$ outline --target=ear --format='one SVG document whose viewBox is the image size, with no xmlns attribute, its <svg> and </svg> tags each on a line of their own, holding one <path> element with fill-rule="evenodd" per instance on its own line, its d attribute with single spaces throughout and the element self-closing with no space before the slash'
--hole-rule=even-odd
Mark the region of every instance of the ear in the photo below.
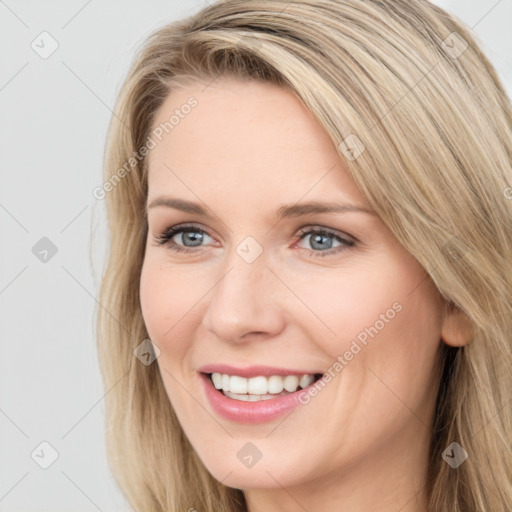
<svg viewBox="0 0 512 512">
<path fill-rule="evenodd" d="M 448 303 L 446 308 L 442 326 L 441 335 L 442 340 L 448 345 L 454 347 L 460 347 L 470 343 L 474 335 L 473 324 L 469 317 L 460 309 L 452 303 Z"/>
</svg>

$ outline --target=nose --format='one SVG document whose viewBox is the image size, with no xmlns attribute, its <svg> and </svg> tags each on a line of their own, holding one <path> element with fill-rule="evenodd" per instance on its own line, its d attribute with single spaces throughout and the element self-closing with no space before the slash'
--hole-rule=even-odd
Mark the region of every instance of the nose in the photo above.
<svg viewBox="0 0 512 512">
<path fill-rule="evenodd" d="M 242 343 L 250 340 L 271 338 L 279 334 L 284 328 L 284 313 L 282 309 L 282 302 L 279 298 L 284 292 L 278 288 L 283 286 L 272 271 L 268 267 L 264 252 L 253 263 L 248 263 L 234 251 L 216 280 L 209 295 L 209 300 L 206 312 L 203 317 L 203 326 L 218 339 L 231 343 Z"/>
</svg>

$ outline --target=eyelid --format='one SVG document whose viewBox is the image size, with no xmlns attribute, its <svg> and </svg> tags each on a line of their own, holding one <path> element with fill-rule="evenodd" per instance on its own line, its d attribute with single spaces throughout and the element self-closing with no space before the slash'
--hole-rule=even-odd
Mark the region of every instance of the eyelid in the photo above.
<svg viewBox="0 0 512 512">
<path fill-rule="evenodd" d="M 346 241 L 360 242 L 357 238 L 345 232 L 319 225 L 309 224 L 298 229 L 296 236 L 300 237 L 313 231 L 320 231 L 343 238 L 346 237 Z M 166 234 L 172 230 L 176 231 L 181 228 L 190 228 L 197 231 L 202 232 L 213 238 L 214 238 L 209 232 L 207 228 L 200 227 L 200 224 L 193 222 L 186 222 L 170 226 L 165 229 L 162 234 Z"/>
<path fill-rule="evenodd" d="M 181 223 L 167 227 L 160 235 L 155 236 L 155 241 L 158 243 L 163 245 L 176 235 L 181 233 L 187 230 L 194 231 L 205 234 L 211 238 L 214 238 L 207 230 L 201 227 L 196 223 L 188 223 L 184 222 L 186 223 Z"/>
<path fill-rule="evenodd" d="M 297 236 L 301 237 L 312 232 L 321 232 L 337 237 L 346 242 L 359 243 L 358 239 L 351 235 L 343 231 L 340 231 L 333 228 L 327 228 L 323 226 L 317 225 L 309 225 L 304 228 L 300 229 Z"/>
<path fill-rule="evenodd" d="M 293 247 L 307 236 L 316 233 L 323 233 L 338 239 L 342 245 L 335 248 L 322 251 L 315 251 L 311 249 L 299 248 L 300 249 L 309 251 L 311 255 L 320 256 L 327 256 L 338 253 L 345 249 L 352 247 L 359 243 L 357 239 L 351 235 L 342 231 L 318 225 L 310 224 L 299 229 L 296 235 L 298 239 L 293 245 Z M 155 237 L 155 241 L 160 245 L 168 245 L 171 250 L 192 254 L 192 253 L 198 253 L 208 246 L 186 247 L 175 243 L 171 244 L 171 238 L 188 230 L 197 232 L 208 236 L 213 239 L 215 239 L 208 231 L 195 222 L 186 222 L 170 226 L 165 229 L 161 235 Z"/>
</svg>

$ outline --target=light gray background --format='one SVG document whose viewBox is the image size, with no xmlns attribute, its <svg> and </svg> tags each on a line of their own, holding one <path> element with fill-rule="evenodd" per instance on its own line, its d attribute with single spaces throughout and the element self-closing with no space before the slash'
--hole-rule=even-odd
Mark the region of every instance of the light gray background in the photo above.
<svg viewBox="0 0 512 512">
<path fill-rule="evenodd" d="M 165 23 L 190 14 L 205 5 L 205 1 L 152 0 L 148 2 L 83 0 L 45 2 L 14 0 L 0 0 L 0 234 L 1 238 L 0 295 L 0 512 L 120 511 L 129 509 L 108 470 L 103 442 L 104 396 L 97 363 L 94 312 L 106 245 L 104 204 L 93 197 L 92 190 L 102 183 L 102 161 L 106 132 L 114 101 L 134 51 L 146 35 Z M 512 94 L 512 0 L 449 0 L 435 2 L 454 13 L 472 28 Z M 42 237 L 48 237 L 57 248 L 57 254 L 42 263 L 31 250 Z M 56 52 L 44 59 L 30 47 L 34 39 L 42 51 L 50 49 L 51 39 L 40 40 L 45 30 L 59 43 Z M 59 455 L 47 470 L 37 464 L 51 461 L 52 449 L 39 444 L 46 440 Z"/>
</svg>

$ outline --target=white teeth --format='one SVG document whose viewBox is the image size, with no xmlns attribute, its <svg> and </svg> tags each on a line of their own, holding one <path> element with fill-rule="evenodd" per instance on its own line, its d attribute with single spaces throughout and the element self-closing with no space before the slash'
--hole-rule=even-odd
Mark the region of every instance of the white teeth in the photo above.
<svg viewBox="0 0 512 512">
<path fill-rule="evenodd" d="M 222 389 L 225 391 L 230 391 L 230 386 L 229 388 L 230 380 L 230 376 L 225 374 L 223 374 L 222 377 Z"/>
<path fill-rule="evenodd" d="M 235 399 L 246 400 L 238 397 L 242 395 L 246 397 L 247 401 L 262 400 L 273 398 L 272 395 L 285 394 L 297 391 L 298 388 L 305 388 L 314 382 L 315 378 L 313 374 L 305 374 L 301 376 L 293 375 L 282 376 L 274 375 L 269 377 L 261 376 L 253 377 L 249 379 L 234 375 L 232 376 L 226 374 L 212 373 L 211 378 L 215 388 L 223 391 L 225 395 Z M 237 396 L 230 396 L 232 394 Z"/>
<path fill-rule="evenodd" d="M 284 388 L 284 385 L 282 377 L 278 376 L 272 376 L 268 378 L 267 386 L 268 390 L 269 393 L 276 394 L 282 392 Z"/>
<path fill-rule="evenodd" d="M 229 379 L 229 391 L 233 393 L 240 394 L 246 394 L 248 391 L 248 383 L 247 379 L 237 376 L 231 376 Z"/>
<path fill-rule="evenodd" d="M 290 392 L 294 392 L 296 391 L 298 386 L 299 386 L 299 377 L 292 375 L 290 375 L 285 377 L 284 382 L 284 389 L 285 389 Z"/>
<path fill-rule="evenodd" d="M 248 379 L 243 379 L 248 381 L 248 393 L 255 395 L 262 395 L 267 394 L 268 390 L 267 383 L 267 378 L 262 376 L 257 376 L 259 377 L 255 377 Z"/>
<path fill-rule="evenodd" d="M 225 396 L 236 400 L 243 401 L 254 401 L 267 400 L 275 398 L 279 396 L 283 396 L 289 394 L 288 392 L 284 391 L 276 395 L 276 394 L 253 395 L 251 394 L 237 394 L 233 393 L 229 392 L 224 392 Z"/>
<path fill-rule="evenodd" d="M 314 376 L 310 375 L 303 375 L 300 380 L 299 383 L 300 387 L 303 388 L 307 387 L 308 386 L 314 382 Z"/>
<path fill-rule="evenodd" d="M 223 382 L 222 375 L 219 373 L 213 373 L 211 377 L 214 385 L 216 389 L 222 389 L 222 380 Z"/>
</svg>

